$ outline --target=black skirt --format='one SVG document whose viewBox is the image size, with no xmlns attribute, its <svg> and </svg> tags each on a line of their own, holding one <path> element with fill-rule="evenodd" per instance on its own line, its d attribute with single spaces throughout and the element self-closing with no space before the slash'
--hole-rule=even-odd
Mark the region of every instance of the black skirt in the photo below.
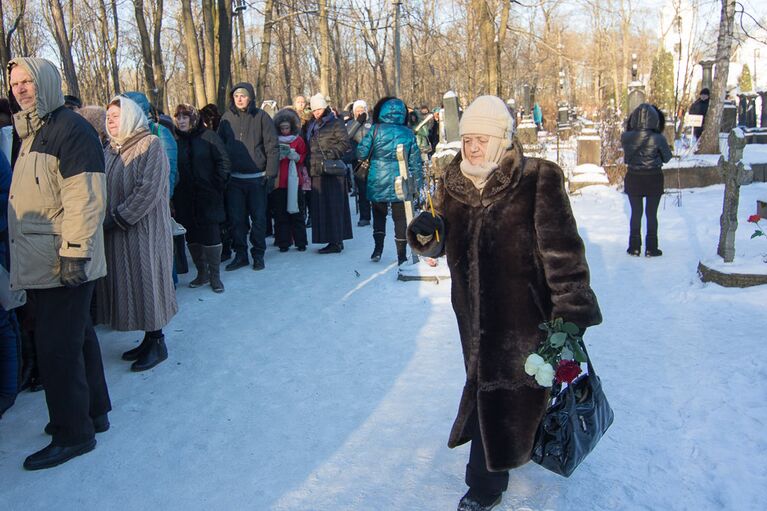
<svg viewBox="0 0 767 511">
<path fill-rule="evenodd" d="M 624 190 L 627 195 L 636 196 L 658 196 L 664 194 L 664 177 L 661 169 L 654 169 L 651 171 L 635 171 L 629 170 L 626 175 L 624 183 Z"/>
<path fill-rule="evenodd" d="M 319 176 L 312 178 L 312 185 L 310 205 L 312 226 L 312 243 L 339 243 L 353 237 L 349 202 L 347 191 L 346 180 L 345 176 Z"/>
</svg>

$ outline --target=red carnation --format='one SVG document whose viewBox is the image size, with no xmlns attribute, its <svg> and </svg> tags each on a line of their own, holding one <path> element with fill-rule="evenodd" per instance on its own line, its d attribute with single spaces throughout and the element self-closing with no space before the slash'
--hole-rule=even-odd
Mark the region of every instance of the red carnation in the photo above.
<svg viewBox="0 0 767 511">
<path fill-rule="evenodd" d="M 557 383 L 565 383 L 570 384 L 582 371 L 579 363 L 573 360 L 561 360 L 558 365 L 556 370 L 555 377 Z"/>
<path fill-rule="evenodd" d="M 749 216 L 748 221 L 750 223 L 756 223 L 760 221 L 761 219 L 760 215 L 756 214 Z"/>
</svg>

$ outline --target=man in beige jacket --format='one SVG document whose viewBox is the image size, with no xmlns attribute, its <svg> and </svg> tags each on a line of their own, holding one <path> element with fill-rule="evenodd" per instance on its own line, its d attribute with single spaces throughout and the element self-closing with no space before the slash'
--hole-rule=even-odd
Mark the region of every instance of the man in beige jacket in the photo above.
<svg viewBox="0 0 767 511">
<path fill-rule="evenodd" d="M 10 61 L 7 72 L 15 128 L 21 140 L 21 146 L 15 161 L 8 208 L 12 289 L 25 289 L 34 315 L 34 335 L 41 378 L 44 386 L 50 421 L 44 430 L 53 437 L 51 444 L 26 458 L 23 466 L 29 470 L 49 468 L 92 450 L 96 446 L 95 433 L 109 428 L 108 415 L 111 405 L 104 376 L 99 343 L 90 319 L 90 306 L 95 280 L 106 274 L 102 226 L 105 213 L 105 180 L 103 151 L 97 133 L 83 117 L 65 107 L 59 71 L 50 61 L 37 58 L 17 58 Z"/>
</svg>

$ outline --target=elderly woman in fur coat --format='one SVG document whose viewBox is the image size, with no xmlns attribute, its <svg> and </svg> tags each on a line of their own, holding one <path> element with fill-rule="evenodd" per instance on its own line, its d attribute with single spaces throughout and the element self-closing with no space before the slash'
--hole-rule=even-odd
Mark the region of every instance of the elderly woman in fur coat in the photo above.
<svg viewBox="0 0 767 511">
<path fill-rule="evenodd" d="M 451 274 L 453 307 L 457 318 L 465 362 L 466 382 L 448 444 L 451 448 L 471 441 L 470 456 L 466 471 L 467 492 L 459 503 L 458 510 L 489 510 L 499 503 L 508 483 L 508 471 L 529 461 L 536 431 L 548 403 L 549 391 L 524 372 L 525 359 L 546 339 L 538 324 L 559 317 L 577 324 L 582 329 L 601 322 L 601 314 L 589 281 L 589 271 L 583 247 L 565 190 L 562 170 L 552 162 L 523 156 L 520 144 L 512 139 L 514 122 L 501 98 L 482 95 L 466 109 L 460 123 L 462 151 L 447 168 L 437 193 L 437 217 L 423 211 L 408 227 L 408 239 L 415 252 L 434 258 L 445 253 Z"/>
<path fill-rule="evenodd" d="M 130 368 L 134 371 L 146 371 L 168 358 L 162 329 L 178 311 L 172 276 L 173 253 L 170 214 L 167 199 L 169 192 L 169 163 L 159 138 L 150 133 L 147 119 L 140 106 L 130 99 L 120 96 L 110 103 L 107 110 L 107 128 L 111 142 L 105 153 L 107 192 L 107 212 L 104 223 L 107 276 L 99 282 L 97 297 L 97 321 L 119 331 L 145 331 L 144 339 L 139 346 L 123 353 L 122 359 L 134 362 Z"/>
</svg>

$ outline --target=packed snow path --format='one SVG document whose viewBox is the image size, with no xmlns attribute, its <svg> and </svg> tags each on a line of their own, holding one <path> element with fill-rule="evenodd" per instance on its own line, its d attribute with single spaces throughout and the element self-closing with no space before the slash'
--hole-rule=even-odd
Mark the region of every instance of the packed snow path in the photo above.
<svg viewBox="0 0 767 511">
<path fill-rule="evenodd" d="M 382 262 L 370 263 L 371 228 L 358 228 L 342 254 L 284 253 L 268 248 L 265 271 L 224 272 L 225 294 L 185 286 L 194 274 L 183 275 L 177 292 L 181 310 L 166 330 L 170 359 L 151 371 L 134 375 L 119 354 L 135 345 L 141 333 L 99 332 L 114 409 L 109 432 L 99 434 L 97 450 L 54 469 L 26 473 L 21 467 L 24 457 L 49 443 L 42 431 L 47 419 L 43 394 L 24 392 L 0 424 L 0 508 L 10 510 L 162 509 L 167 510 L 373 510 L 452 511 L 463 492 L 467 445 L 452 451 L 445 446 L 465 375 L 447 283 L 397 282 L 391 223 Z M 586 340 L 616 415 L 614 425 L 586 462 L 567 480 L 531 464 L 514 471 L 500 510 L 699 510 L 758 510 L 767 508 L 767 474 L 760 456 L 767 451 L 767 374 L 762 355 L 767 324 L 765 287 L 739 290 L 701 284 L 696 275 L 697 261 L 715 254 L 723 188 L 719 186 L 683 192 L 681 208 L 667 195 L 659 211 L 661 259 L 632 258 L 625 254 L 629 210 L 625 196 L 609 188 L 588 188 L 572 200 L 592 271 L 592 281 L 603 311 L 604 323 L 587 331 Z M 738 254 L 767 252 L 766 239 L 748 240 L 754 226 L 744 222 L 758 198 L 767 198 L 767 184 L 742 187 Z"/>
</svg>

